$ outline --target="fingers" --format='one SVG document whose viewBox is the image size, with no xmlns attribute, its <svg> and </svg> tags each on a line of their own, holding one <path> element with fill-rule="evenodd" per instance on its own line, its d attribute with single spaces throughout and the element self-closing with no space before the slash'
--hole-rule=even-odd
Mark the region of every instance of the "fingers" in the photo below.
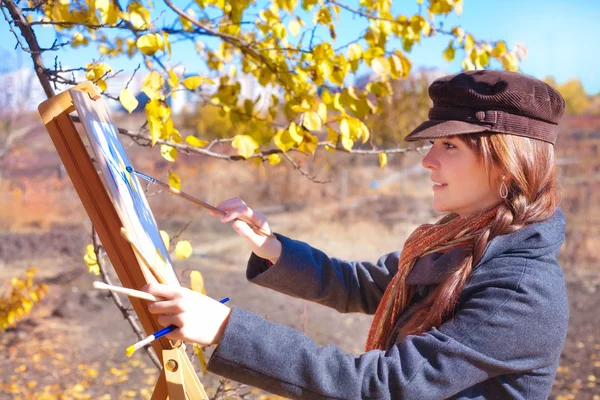
<svg viewBox="0 0 600 400">
<path fill-rule="evenodd" d="M 254 211 L 244 205 L 228 211 L 227 210 L 227 214 L 221 218 L 221 222 L 228 222 L 236 218 L 242 217 L 242 219 L 246 219 L 250 221 L 254 218 Z"/>
<path fill-rule="evenodd" d="M 166 299 L 172 299 L 179 296 L 180 292 L 178 288 L 174 286 L 170 285 L 154 283 L 145 285 L 141 290 L 158 297 L 162 297 Z"/>
<path fill-rule="evenodd" d="M 158 323 L 162 326 L 176 325 L 176 326 L 180 327 L 184 325 L 184 322 L 182 318 L 182 314 L 170 314 L 166 315 L 159 315 L 157 319 Z"/>
<path fill-rule="evenodd" d="M 233 197 L 235 198 L 228 199 L 224 201 L 215 207 L 226 212 L 228 212 L 233 209 L 243 206 L 246 206 L 246 204 L 242 199 L 238 197 Z M 209 211 L 214 215 L 221 215 L 213 211 Z"/>
<path fill-rule="evenodd" d="M 152 303 L 148 305 L 148 310 L 153 314 L 175 314 L 180 313 L 184 311 L 184 306 L 180 300 L 171 300 L 169 301 L 161 301 Z"/>
<path fill-rule="evenodd" d="M 265 236 L 257 233 L 245 222 L 240 220 L 236 220 L 232 225 L 235 231 L 243 237 L 250 239 L 254 243 L 258 245 L 262 244 L 266 240 Z"/>
</svg>

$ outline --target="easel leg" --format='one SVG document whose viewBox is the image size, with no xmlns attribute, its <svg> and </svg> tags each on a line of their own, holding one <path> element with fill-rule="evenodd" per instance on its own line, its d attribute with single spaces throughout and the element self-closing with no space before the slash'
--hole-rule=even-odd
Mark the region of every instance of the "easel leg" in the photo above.
<svg viewBox="0 0 600 400">
<path fill-rule="evenodd" d="M 167 384 L 165 376 L 165 371 L 163 366 L 163 370 L 160 373 L 160 375 L 156 384 L 154 390 L 152 394 L 151 400 L 167 400 L 168 396 Z"/>
<path fill-rule="evenodd" d="M 166 400 L 167 396 L 171 400 L 207 400 L 209 399 L 189 359 L 185 353 L 185 346 L 181 346 L 173 349 L 163 349 L 163 367 L 152 396 L 151 400 Z"/>
</svg>

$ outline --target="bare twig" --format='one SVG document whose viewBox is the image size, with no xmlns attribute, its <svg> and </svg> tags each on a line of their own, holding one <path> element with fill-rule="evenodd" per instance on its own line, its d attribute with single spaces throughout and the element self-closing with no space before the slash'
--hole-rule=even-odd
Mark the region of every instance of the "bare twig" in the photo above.
<svg viewBox="0 0 600 400">
<path fill-rule="evenodd" d="M 301 168 L 287 153 L 283 152 L 282 151 L 283 156 L 287 159 L 290 164 L 304 176 L 306 177 L 315 183 L 325 184 L 331 182 L 329 181 L 322 181 L 316 180 L 314 176 L 309 175 L 301 169 Z"/>
<path fill-rule="evenodd" d="M 211 151 L 207 148 L 200 148 L 167 140 L 159 139 L 155 143 L 171 146 L 185 153 L 194 153 L 229 161 L 241 161 L 246 160 L 246 158 L 236 154 L 224 154 Z M 381 153 L 392 154 L 398 154 L 407 152 L 424 150 L 428 149 L 430 145 L 414 148 L 400 148 L 373 150 L 365 150 L 357 149 L 347 150 L 343 148 L 337 150 L 345 153 L 361 155 L 377 155 Z M 153 139 L 145 132 L 133 132 L 123 128 L 118 128 L 118 132 L 133 139 L 146 140 L 148 147 Z M 248 157 L 247 159 L 259 158 L 263 159 L 272 154 L 287 154 L 278 148 L 275 148 L 256 153 Z M 318 148 L 326 145 L 334 147 L 330 141 L 321 141 L 317 143 Z M 74 115 L 70 117 L 74 122 L 81 123 L 79 116 Z M 232 139 L 221 139 L 214 141 L 222 143 L 232 141 Z M 290 151 L 300 151 L 296 149 L 290 149 Z"/>
<path fill-rule="evenodd" d="M 140 340 L 146 337 L 145 333 L 139 325 L 133 314 L 129 312 L 128 308 L 124 306 L 121 300 L 117 294 L 111 291 L 109 293 L 118 309 L 120 310 L 123 316 L 129 323 L 134 332 Z M 101 256 L 101 251 L 102 247 L 100 243 L 95 229 L 92 229 L 92 240 L 97 261 L 102 278 L 105 283 L 112 285 L 112 283 L 105 268 L 103 260 Z M 145 350 L 152 361 L 159 370 L 162 370 L 162 365 L 156 354 L 151 346 L 146 346 Z"/>
<path fill-rule="evenodd" d="M 3 11 L 4 16 L 7 21 L 9 28 L 16 37 L 19 44 L 21 43 L 17 34 L 12 27 L 12 23 L 16 24 L 19 28 L 22 36 L 28 44 L 36 73 L 45 93 L 48 98 L 54 96 L 54 91 L 47 76 L 44 75 L 45 70 L 41 54 L 41 50 L 36 37 L 29 23 L 23 14 L 20 8 L 15 4 L 13 0 L 1 0 L 3 4 L 8 10 L 11 16 L 12 22 Z"/>
</svg>

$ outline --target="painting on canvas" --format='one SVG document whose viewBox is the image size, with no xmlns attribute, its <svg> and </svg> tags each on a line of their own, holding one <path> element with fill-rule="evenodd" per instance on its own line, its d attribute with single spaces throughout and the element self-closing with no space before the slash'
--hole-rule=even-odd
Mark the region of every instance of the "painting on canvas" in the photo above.
<svg viewBox="0 0 600 400">
<path fill-rule="evenodd" d="M 106 103 L 102 100 L 91 100 L 87 94 L 80 92 L 73 92 L 73 99 L 78 112 L 90 141 L 91 148 L 96 159 L 97 165 L 101 172 L 107 191 L 130 238 L 136 245 L 146 260 L 158 269 L 168 283 L 178 282 L 172 266 L 170 258 L 158 229 L 153 215 L 150 209 L 143 189 L 137 177 L 126 171 L 127 166 L 135 167 L 131 163 L 119 139 L 117 130 L 112 120 Z"/>
</svg>

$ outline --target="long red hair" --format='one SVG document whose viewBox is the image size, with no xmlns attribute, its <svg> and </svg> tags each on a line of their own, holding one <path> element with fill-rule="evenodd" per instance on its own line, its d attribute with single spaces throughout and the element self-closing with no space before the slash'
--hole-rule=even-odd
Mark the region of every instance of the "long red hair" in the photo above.
<svg viewBox="0 0 600 400">
<path fill-rule="evenodd" d="M 495 166 L 501 170 L 507 178 L 508 196 L 502 202 L 494 219 L 484 231 L 473 240 L 473 254 L 468 254 L 426 298 L 402 327 L 399 332 L 404 338 L 408 335 L 418 335 L 440 325 L 451 316 L 472 270 L 482 255 L 488 242 L 497 236 L 516 231 L 523 226 L 550 218 L 557 209 L 559 201 L 553 145 L 542 141 L 514 135 L 495 133 L 477 133 L 479 134 L 461 135 L 455 137 L 468 144 L 477 155 L 491 177 L 490 170 Z M 451 212 L 438 222 L 444 223 L 459 216 Z M 499 187 L 499 182 L 490 182 L 490 187 Z"/>
</svg>

